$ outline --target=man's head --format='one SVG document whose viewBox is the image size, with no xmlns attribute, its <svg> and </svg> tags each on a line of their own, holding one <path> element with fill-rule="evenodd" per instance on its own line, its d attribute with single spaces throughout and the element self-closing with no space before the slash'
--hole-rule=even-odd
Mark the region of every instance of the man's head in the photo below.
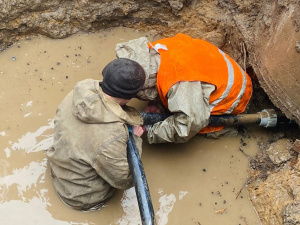
<svg viewBox="0 0 300 225">
<path fill-rule="evenodd" d="M 102 73 L 103 77 L 103 81 L 101 85 L 103 92 L 108 95 L 117 98 L 130 99 L 135 97 L 138 92 L 143 86 L 145 82 L 146 76 L 144 70 L 141 65 L 134 61 L 129 59 L 123 58 L 118 58 L 109 63 L 103 70 Z"/>
</svg>

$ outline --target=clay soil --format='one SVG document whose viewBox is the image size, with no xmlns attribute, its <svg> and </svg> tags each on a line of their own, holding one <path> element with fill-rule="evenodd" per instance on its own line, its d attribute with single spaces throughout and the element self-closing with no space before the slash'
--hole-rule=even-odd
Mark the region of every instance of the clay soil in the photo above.
<svg viewBox="0 0 300 225">
<path fill-rule="evenodd" d="M 299 1 L 293 0 L 277 0 L 273 1 L 247 0 L 154 0 L 150 1 L 128 0 L 107 1 L 65 0 L 48 0 L 44 1 L 36 0 L 2 0 L 0 4 L 1 9 L 0 20 L 0 50 L 4 50 L 21 38 L 39 34 L 52 38 L 64 38 L 79 32 L 91 32 L 112 27 L 124 26 L 138 30 L 153 30 L 158 34 L 164 37 L 174 35 L 179 32 L 185 33 L 195 38 L 202 38 L 214 44 L 230 55 L 248 72 L 254 82 L 253 110 L 260 110 L 267 106 L 276 109 L 278 114 L 284 115 L 298 123 L 300 122 L 300 63 L 300 18 Z M 279 127 L 270 131 L 275 137 L 266 142 L 262 141 L 260 154 L 251 159 L 250 177 L 246 185 L 249 192 L 251 200 L 259 215 L 263 224 L 283 224 L 287 225 L 300 224 L 300 165 L 298 156 L 300 147 L 299 140 L 299 127 L 295 124 L 287 127 Z"/>
</svg>

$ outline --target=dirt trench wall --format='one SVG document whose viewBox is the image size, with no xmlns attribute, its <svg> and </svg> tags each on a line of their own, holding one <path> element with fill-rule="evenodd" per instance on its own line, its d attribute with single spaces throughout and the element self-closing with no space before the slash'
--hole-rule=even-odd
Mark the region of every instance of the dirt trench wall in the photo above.
<svg viewBox="0 0 300 225">
<path fill-rule="evenodd" d="M 290 0 L 191 0 L 117 0 L 111 1 L 105 0 L 101 1 L 91 0 L 0 0 L 0 51 L 5 49 L 20 38 L 32 35 L 41 34 L 53 38 L 64 38 L 80 31 L 91 32 L 111 27 L 122 26 L 138 29 L 153 30 L 165 37 L 177 34 L 179 32 L 185 33 L 195 38 L 201 38 L 211 42 L 233 57 L 250 75 L 255 74 L 259 82 L 275 105 L 290 118 L 300 123 L 300 86 L 299 82 L 300 74 L 300 0 Z M 289 179 L 285 179 L 286 173 L 276 173 L 281 177 L 273 179 L 271 175 L 268 183 L 255 179 L 249 192 L 254 196 L 252 200 L 264 224 L 279 224 L 283 222 L 282 210 L 294 206 L 298 209 L 299 202 L 292 202 L 289 194 L 287 200 L 271 212 L 266 210 L 264 205 L 254 199 L 259 195 L 264 197 L 265 190 L 276 185 L 276 180 L 280 180 L 281 187 L 287 187 L 280 195 L 290 188 Z M 299 162 L 297 167 L 291 168 L 290 176 L 297 177 L 290 180 L 299 180 Z M 277 192 L 274 192 L 276 197 L 268 196 L 267 200 L 272 204 L 276 199 Z M 295 223 L 285 222 L 286 225 Z"/>
<path fill-rule="evenodd" d="M 249 62 L 253 67 L 259 80 L 261 85 L 275 105 L 288 117 L 295 120 L 299 123 L 300 119 L 300 46 L 300 1 L 295 1 L 283 0 L 281 1 L 273 1 L 262 5 L 261 11 L 254 24 L 252 31 L 253 37 L 250 43 L 251 48 Z"/>
<path fill-rule="evenodd" d="M 251 160 L 250 165 L 250 173 L 249 182 L 247 187 L 250 198 L 257 211 L 263 225 L 293 225 L 300 224 L 300 154 L 300 141 L 298 140 L 293 142 L 289 139 L 284 138 L 276 141 L 266 146 L 261 145 L 262 149 L 256 157 Z"/>
<path fill-rule="evenodd" d="M 220 31 L 220 16 L 222 15 L 219 8 L 215 12 L 211 12 L 211 8 L 218 2 L 203 2 L 199 3 L 185 0 L 130 1 L 124 0 L 110 1 L 64 0 L 4 0 L 0 2 L 1 11 L 0 18 L 1 23 L 0 28 L 0 33 L 1 49 L 5 48 L 19 37 L 28 34 L 42 34 L 52 38 L 63 38 L 80 31 L 92 31 L 115 26 L 122 26 L 133 27 L 136 29 L 155 29 L 165 35 L 175 34 L 179 31 L 189 33 L 196 37 L 210 36 L 214 39 L 216 44 L 222 45 L 224 41 L 225 33 Z"/>
<path fill-rule="evenodd" d="M 24 35 L 39 34 L 45 35 L 52 38 L 63 38 L 80 31 L 93 31 L 115 26 L 122 26 L 131 27 L 137 29 L 154 29 L 163 36 L 167 36 L 174 35 L 179 32 L 186 33 L 193 37 L 206 39 L 226 51 L 244 67 L 249 66 L 247 56 L 247 49 L 246 42 L 252 44 L 250 40 L 252 33 L 248 28 L 252 28 L 252 25 L 259 13 L 260 5 L 258 0 L 248 0 L 244 1 L 236 0 L 217 0 L 213 1 L 209 0 L 149 0 L 151 1 L 131 0 L 98 1 L 92 0 L 3 0 L 0 3 L 1 14 L 0 12 L 0 50 L 4 49 L 11 44 Z"/>
<path fill-rule="evenodd" d="M 148 1 L 120 0 L 114 1 L 60 0 L 2 0 L 0 3 L 1 10 L 0 17 L 0 46 L 2 50 L 24 35 L 37 34 L 42 34 L 52 38 L 63 38 L 80 31 L 93 31 L 115 26 L 125 26 L 137 29 L 154 29 L 164 36 L 174 35 L 179 32 L 187 33 L 193 37 L 202 38 L 208 40 L 227 51 L 237 60 L 245 59 L 241 55 L 245 53 L 242 45 L 245 41 L 237 26 L 239 26 L 241 30 L 249 26 L 257 15 L 260 7 L 255 1 L 213 1 L 205 0 L 201 1 L 191 0 L 153 0 Z M 233 43 L 229 42 L 234 39 Z"/>
</svg>

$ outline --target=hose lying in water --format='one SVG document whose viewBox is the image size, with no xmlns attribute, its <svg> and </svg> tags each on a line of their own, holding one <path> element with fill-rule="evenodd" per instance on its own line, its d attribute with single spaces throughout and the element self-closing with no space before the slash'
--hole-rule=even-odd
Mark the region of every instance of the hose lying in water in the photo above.
<svg viewBox="0 0 300 225">
<path fill-rule="evenodd" d="M 155 223 L 154 212 L 152 203 L 149 189 L 141 159 L 133 138 L 133 133 L 131 129 L 131 127 L 129 127 L 129 140 L 127 144 L 127 156 L 130 170 L 133 177 L 133 179 L 139 207 L 142 223 L 144 225 L 154 225 Z"/>
</svg>

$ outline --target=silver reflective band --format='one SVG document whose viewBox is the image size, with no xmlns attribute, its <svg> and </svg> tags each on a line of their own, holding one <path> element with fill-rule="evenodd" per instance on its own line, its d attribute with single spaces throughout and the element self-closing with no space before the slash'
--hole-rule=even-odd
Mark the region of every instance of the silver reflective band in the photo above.
<svg viewBox="0 0 300 225">
<path fill-rule="evenodd" d="M 167 45 L 165 45 L 158 43 L 154 46 L 149 42 L 149 43 L 155 51 L 159 53 L 158 50 L 160 49 L 167 50 L 169 49 L 165 46 Z"/>
<path fill-rule="evenodd" d="M 236 108 L 244 94 L 246 89 L 247 81 L 246 75 L 243 69 L 237 64 L 243 76 L 243 81 L 242 86 L 237 98 L 230 108 L 225 112 L 228 114 L 229 114 Z"/>
<path fill-rule="evenodd" d="M 154 47 L 154 48 L 157 52 L 159 49 L 168 50 L 168 47 L 167 49 L 166 45 L 161 44 L 157 43 Z"/>
<path fill-rule="evenodd" d="M 233 67 L 230 61 L 227 57 L 224 52 L 219 49 L 218 49 L 221 54 L 223 55 L 224 59 L 226 62 L 228 70 L 228 79 L 227 86 L 225 90 L 220 97 L 210 104 L 210 110 L 211 112 L 216 105 L 227 97 L 232 87 L 234 80 L 234 72 Z"/>
<path fill-rule="evenodd" d="M 261 121 L 259 125 L 260 126 L 267 127 L 265 128 L 270 127 L 275 127 L 277 123 L 277 115 L 274 109 L 265 109 L 260 112 L 259 113 L 261 117 Z M 263 115 L 264 111 L 267 115 L 267 117 L 264 117 Z"/>
</svg>

